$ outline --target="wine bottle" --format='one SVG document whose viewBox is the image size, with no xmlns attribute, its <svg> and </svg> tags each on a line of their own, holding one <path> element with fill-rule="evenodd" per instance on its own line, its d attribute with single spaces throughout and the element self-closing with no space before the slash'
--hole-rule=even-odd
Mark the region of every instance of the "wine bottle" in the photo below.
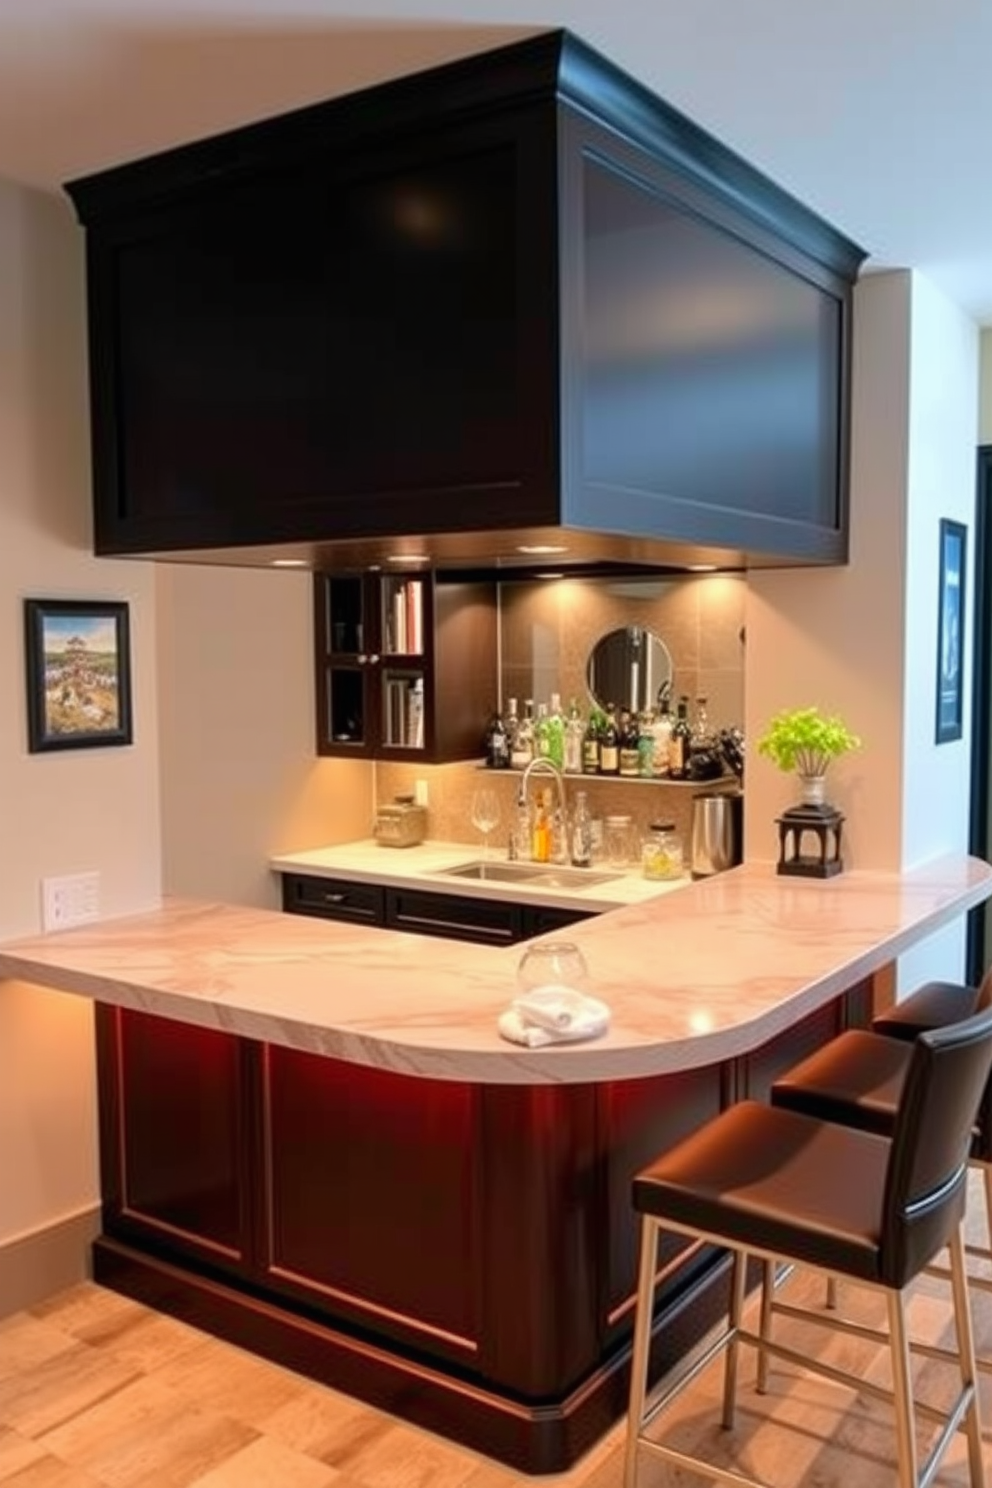
<svg viewBox="0 0 992 1488">
<path fill-rule="evenodd" d="M 623 708 L 619 727 L 618 754 L 618 773 L 625 778 L 636 778 L 639 774 L 640 761 L 638 742 L 638 726 L 636 714 Z"/>
<path fill-rule="evenodd" d="M 689 751 L 689 744 L 691 733 L 687 715 L 688 711 L 688 696 L 682 695 L 677 706 L 677 716 L 672 728 L 669 749 L 669 777 L 673 780 L 682 780 L 687 778 Z"/>
<path fill-rule="evenodd" d="M 600 734 L 600 764 L 599 769 L 601 774 L 615 776 L 619 774 L 619 734 L 615 704 L 609 703 L 607 709 L 607 715 Z"/>
<path fill-rule="evenodd" d="M 584 774 L 595 775 L 600 773 L 600 714 L 593 708 L 590 712 L 583 738 L 582 749 L 582 770 Z"/>
</svg>

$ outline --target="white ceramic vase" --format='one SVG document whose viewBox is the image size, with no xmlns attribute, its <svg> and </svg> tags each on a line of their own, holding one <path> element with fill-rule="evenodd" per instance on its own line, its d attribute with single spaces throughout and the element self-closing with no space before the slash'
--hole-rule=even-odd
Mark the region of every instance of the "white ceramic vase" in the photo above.
<svg viewBox="0 0 992 1488">
<path fill-rule="evenodd" d="M 800 774 L 799 778 L 801 789 L 801 801 L 803 805 L 823 806 L 826 802 L 825 785 L 826 778 L 825 774 L 810 775 Z"/>
</svg>

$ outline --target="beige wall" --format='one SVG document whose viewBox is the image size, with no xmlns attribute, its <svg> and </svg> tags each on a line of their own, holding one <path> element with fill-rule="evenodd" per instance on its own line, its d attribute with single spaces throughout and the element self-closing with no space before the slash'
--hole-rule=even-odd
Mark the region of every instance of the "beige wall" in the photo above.
<svg viewBox="0 0 992 1488">
<path fill-rule="evenodd" d="M 981 349 L 980 379 L 979 432 L 979 444 L 992 444 L 992 328 L 986 328 L 981 333 L 980 345 Z"/>
<path fill-rule="evenodd" d="M 975 326 L 922 277 L 905 271 L 866 275 L 855 295 L 851 563 L 844 569 L 753 574 L 749 578 L 746 708 L 750 740 L 777 708 L 808 701 L 840 713 L 865 742 L 865 749 L 833 766 L 829 795 L 845 813 L 846 861 L 859 868 L 902 868 L 942 851 L 967 850 L 969 734 L 955 744 L 934 745 L 934 703 L 937 639 L 937 540 L 939 517 L 949 516 L 970 524 L 974 503 L 978 338 Z M 773 819 L 794 795 L 792 783 L 752 754 L 748 767 L 745 832 L 747 857 L 759 859 L 777 855 Z M 900 968 L 905 985 L 924 976 L 959 977 L 963 971 L 963 923 Z"/>
<path fill-rule="evenodd" d="M 40 927 L 40 879 L 87 869 L 99 872 L 103 913 L 117 914 L 151 905 L 159 895 L 158 723 L 155 684 L 154 572 L 149 565 L 95 560 L 91 554 L 82 242 L 66 203 L 0 182 L 0 668 L 7 705 L 0 713 L 0 937 L 36 932 Z M 0 984 L 0 1293 L 4 1297 L 5 1245 L 93 1206 L 98 1196 L 91 1015 L 88 1003 L 9 984 Z M 128 747 L 34 754 L 27 753 L 22 602 L 26 596 L 123 599 L 130 604 L 134 690 L 134 744 Z"/>
<path fill-rule="evenodd" d="M 284 571 L 165 565 L 159 566 L 159 666 L 162 766 L 163 876 L 165 892 L 276 907 L 279 882 L 266 866 L 272 852 L 306 848 L 368 835 L 372 816 L 372 768 L 365 762 L 319 760 L 313 751 L 315 737 L 310 575 Z"/>
</svg>

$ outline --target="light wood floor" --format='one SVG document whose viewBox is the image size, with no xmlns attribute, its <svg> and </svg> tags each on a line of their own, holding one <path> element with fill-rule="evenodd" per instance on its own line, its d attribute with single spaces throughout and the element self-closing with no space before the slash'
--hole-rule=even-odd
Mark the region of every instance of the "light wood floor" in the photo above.
<svg viewBox="0 0 992 1488">
<path fill-rule="evenodd" d="M 5 1488 L 511 1488 L 543 1482 L 558 1488 L 618 1488 L 621 1483 L 622 1421 L 570 1473 L 543 1479 L 527 1478 L 89 1283 L 0 1322 L 0 1483 Z M 780 1488 L 894 1488 L 892 1419 L 884 1404 L 776 1363 L 765 1398 L 752 1391 L 753 1363 L 747 1350 L 735 1431 L 718 1428 L 719 1365 L 711 1366 L 663 1420 L 662 1434 L 767 1478 Z M 778 1320 L 806 1353 L 820 1352 L 868 1377 L 886 1380 L 885 1353 L 873 1345 Z M 924 1278 L 913 1289 L 910 1315 L 918 1336 L 952 1343 L 949 1303 L 942 1283 Z M 946 1366 L 921 1359 L 916 1367 L 918 1391 L 940 1404 L 950 1391 Z M 682 1488 L 702 1480 L 679 1475 L 661 1463 L 643 1463 L 642 1488 Z M 967 1483 L 964 1441 L 959 1434 L 936 1483 L 961 1488 Z M 851 1286 L 841 1291 L 845 1310 L 867 1320 L 882 1320 L 875 1298 Z M 977 1297 L 974 1308 L 979 1345 L 992 1357 L 992 1296 Z M 984 1375 L 981 1387 L 988 1482 L 992 1483 L 992 1375 Z M 821 1299 L 822 1283 L 797 1275 L 787 1284 L 795 1297 Z"/>
</svg>

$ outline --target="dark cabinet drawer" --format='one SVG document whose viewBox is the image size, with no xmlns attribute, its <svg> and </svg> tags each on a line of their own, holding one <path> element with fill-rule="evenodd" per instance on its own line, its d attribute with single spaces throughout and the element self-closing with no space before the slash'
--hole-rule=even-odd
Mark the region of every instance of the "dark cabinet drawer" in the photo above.
<svg viewBox="0 0 992 1488">
<path fill-rule="evenodd" d="M 522 916 L 521 905 L 402 889 L 387 889 L 386 894 L 385 924 L 390 928 L 418 933 L 492 944 L 511 944 L 522 937 Z"/>
<path fill-rule="evenodd" d="M 290 874 L 283 876 L 283 909 L 288 912 L 379 925 L 384 923 L 384 891 L 381 886 L 322 877 Z"/>
<path fill-rule="evenodd" d="M 549 906 L 528 905 L 523 907 L 521 933 L 525 939 L 563 929 L 580 921 L 593 917 L 592 912 L 584 912 L 569 908 L 561 908 Z"/>
</svg>

